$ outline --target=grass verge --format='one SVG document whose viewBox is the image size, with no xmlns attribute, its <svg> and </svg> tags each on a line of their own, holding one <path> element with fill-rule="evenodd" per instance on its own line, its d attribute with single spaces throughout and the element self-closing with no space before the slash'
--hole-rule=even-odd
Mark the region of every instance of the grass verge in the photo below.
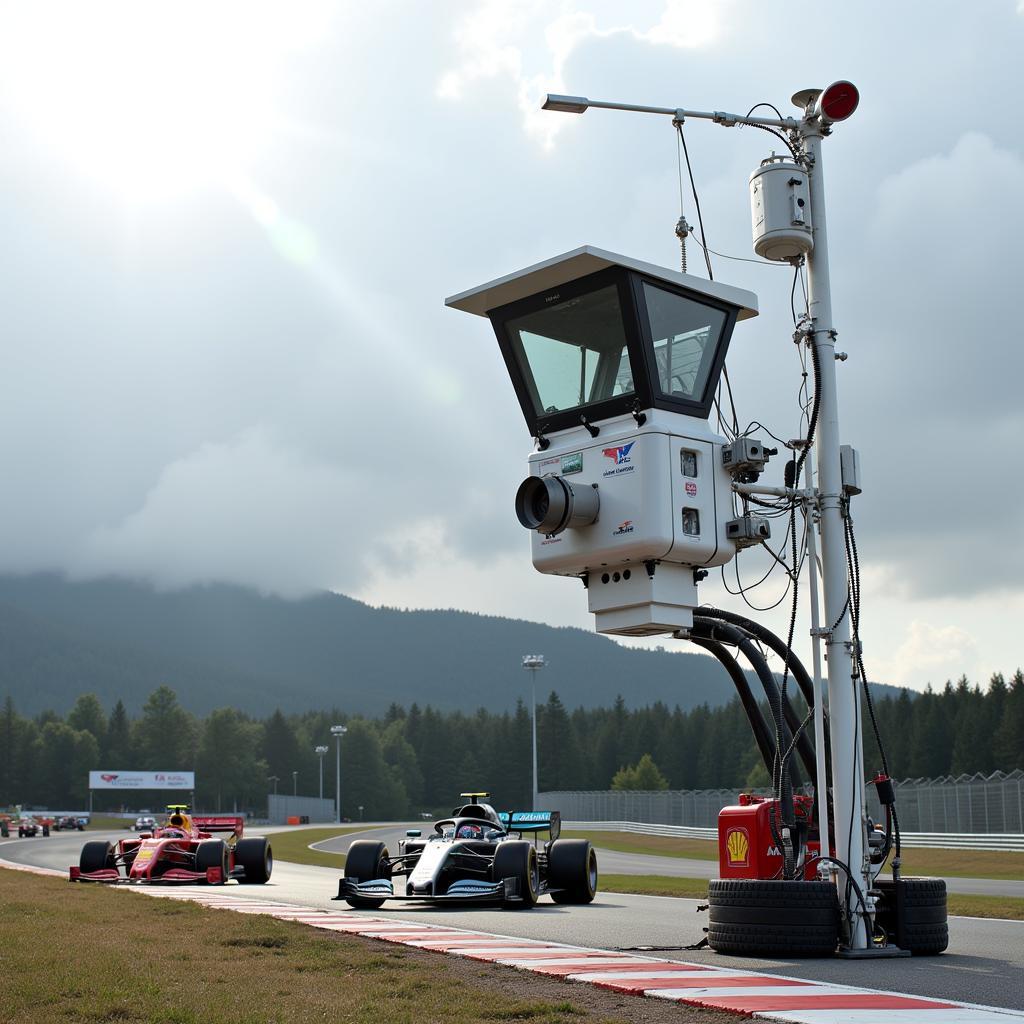
<svg viewBox="0 0 1024 1024">
<path fill-rule="evenodd" d="M 361 827 L 348 828 L 332 826 L 324 828 L 300 829 L 270 833 L 268 837 L 276 860 L 342 869 L 345 863 L 345 854 L 309 849 L 310 844 L 321 842 L 335 837 L 363 831 Z"/>
<path fill-rule="evenodd" d="M 1018 880 L 1024 879 L 1024 853 L 995 851 L 923 848 L 904 848 L 902 852 L 902 870 L 905 875 L 919 875 L 945 877 L 971 877 L 995 879 Z"/>
<path fill-rule="evenodd" d="M 909 848 L 903 848 L 903 874 L 908 875 L 948 877 L 970 877 L 1013 880 L 1024 879 L 1024 853 L 959 849 Z M 587 838 L 595 847 L 620 852 L 714 861 L 718 858 L 717 841 L 641 835 L 612 831 L 566 831 L 562 834 L 568 838 Z"/>
<path fill-rule="evenodd" d="M 510 990 L 509 972 L 392 946 L 353 936 L 317 931 L 296 923 L 206 909 L 192 904 L 85 886 L 71 886 L 61 880 L 0 869 L 0 903 L 5 909 L 0 949 L 4 980 L 3 1019 L 11 1022 L 50 1020 L 147 1024 L 283 1024 L 342 1020 L 356 1024 L 419 1024 L 423 1021 L 474 1022 L 531 1020 L 540 1024 L 609 1024 L 620 1000 L 604 994 L 570 992 L 564 985 L 537 986 L 547 979 L 511 980 L 521 988 Z M 595 1012 L 586 1005 L 605 1000 Z"/>
<path fill-rule="evenodd" d="M 614 831 L 566 831 L 561 832 L 563 837 L 589 839 L 594 846 L 603 849 L 634 854 L 666 856 L 713 861 L 718 859 L 717 841 L 657 836 L 650 836 Z"/>
<path fill-rule="evenodd" d="M 599 881 L 600 890 L 624 893 L 666 896 L 706 900 L 708 891 L 708 880 L 682 877 L 655 875 L 633 875 L 601 873 Z"/>
</svg>

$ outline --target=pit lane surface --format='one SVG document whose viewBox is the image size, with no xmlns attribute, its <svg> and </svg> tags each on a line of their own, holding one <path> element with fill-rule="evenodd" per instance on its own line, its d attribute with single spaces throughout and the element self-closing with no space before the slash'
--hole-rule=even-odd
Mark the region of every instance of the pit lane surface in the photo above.
<svg viewBox="0 0 1024 1024">
<path fill-rule="evenodd" d="M 950 918 L 950 952 L 939 957 L 867 961 L 734 958 L 703 951 L 658 951 L 657 956 L 686 962 L 730 966 L 767 973 L 969 1002 L 1024 1011 L 1024 922 Z M 393 902 L 371 915 L 493 932 L 498 934 L 610 949 L 641 945 L 679 946 L 698 942 L 707 916 L 697 913 L 698 901 L 600 892 L 594 903 L 585 907 L 562 907 L 543 899 L 534 910 L 518 912 L 478 907 L 451 909 Z M 290 904 L 337 910 L 347 905 L 330 901 L 336 892 L 339 873 L 333 869 L 276 862 L 271 882 L 258 890 L 265 898 Z M 63 870 L 76 861 L 83 837 L 79 834 L 0 842 L 0 859 Z M 405 829 L 390 826 L 330 840 L 346 845 L 354 839 L 371 837 L 386 840 L 392 851 Z M 251 898 L 254 889 L 232 883 L 217 892 Z M 117 840 L 123 833 L 86 833 L 86 838 Z"/>
</svg>

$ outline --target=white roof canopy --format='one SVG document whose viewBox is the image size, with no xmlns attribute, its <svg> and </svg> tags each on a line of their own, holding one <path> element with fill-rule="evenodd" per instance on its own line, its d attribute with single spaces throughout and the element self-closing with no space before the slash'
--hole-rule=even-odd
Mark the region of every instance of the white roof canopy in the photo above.
<svg viewBox="0 0 1024 1024">
<path fill-rule="evenodd" d="M 752 292 L 665 268 L 589 246 L 584 246 L 445 299 L 446 306 L 485 317 L 490 311 L 531 295 L 538 294 L 610 267 L 622 267 L 738 307 L 737 320 L 743 320 L 758 315 L 757 296 Z"/>
</svg>

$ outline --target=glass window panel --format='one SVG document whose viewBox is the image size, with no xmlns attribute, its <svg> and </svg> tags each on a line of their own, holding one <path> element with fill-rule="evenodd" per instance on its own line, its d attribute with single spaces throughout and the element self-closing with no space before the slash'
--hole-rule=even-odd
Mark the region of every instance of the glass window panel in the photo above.
<svg viewBox="0 0 1024 1024">
<path fill-rule="evenodd" d="M 654 353 L 657 383 L 663 395 L 697 401 L 702 401 L 726 318 L 724 312 L 645 282 L 643 286 Z"/>
<path fill-rule="evenodd" d="M 635 392 L 617 287 L 612 285 L 508 321 L 507 327 L 517 362 L 522 370 L 537 414 L 552 413 L 583 407 Z"/>
</svg>

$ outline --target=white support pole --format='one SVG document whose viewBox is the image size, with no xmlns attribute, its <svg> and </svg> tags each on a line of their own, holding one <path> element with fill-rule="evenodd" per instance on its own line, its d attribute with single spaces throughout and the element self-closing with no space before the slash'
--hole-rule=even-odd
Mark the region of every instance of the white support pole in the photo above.
<svg viewBox="0 0 1024 1024">
<path fill-rule="evenodd" d="M 812 341 L 818 358 L 818 417 L 815 442 L 818 481 L 824 603 L 830 720 L 836 848 L 837 858 L 846 864 L 863 893 L 869 888 L 863 809 L 862 744 L 850 641 L 848 591 L 835 360 L 835 334 L 831 305 L 824 179 L 821 152 L 822 127 L 819 119 L 807 116 L 801 124 L 801 132 L 811 164 L 808 174 L 814 247 L 807 260 Z M 870 934 L 865 912 L 853 890 L 840 882 L 840 900 L 847 905 L 851 927 L 849 948 L 867 949 Z M 849 902 L 842 895 L 850 889 Z"/>
<path fill-rule="evenodd" d="M 816 767 L 817 807 L 821 855 L 831 855 L 828 777 L 825 754 L 824 705 L 821 671 L 821 643 L 816 541 L 815 536 L 816 523 L 814 514 L 805 506 L 805 531 L 809 579 L 812 650 L 812 673 L 814 708 L 814 726 Z M 833 880 L 833 865 L 826 864 L 828 878 Z"/>
</svg>

